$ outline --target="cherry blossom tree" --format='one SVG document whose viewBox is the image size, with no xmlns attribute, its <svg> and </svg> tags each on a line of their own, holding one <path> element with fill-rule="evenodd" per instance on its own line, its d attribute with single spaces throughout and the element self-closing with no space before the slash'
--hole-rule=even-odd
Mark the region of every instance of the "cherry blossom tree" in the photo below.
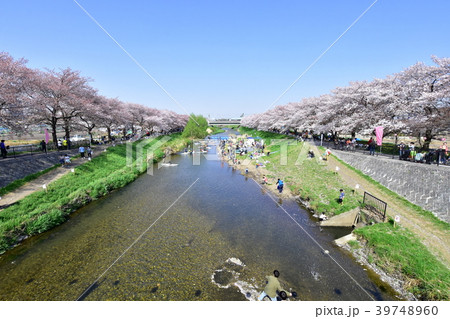
<svg viewBox="0 0 450 319">
<path fill-rule="evenodd" d="M 168 133 L 181 130 L 188 121 L 188 115 L 181 115 L 171 111 L 149 108 L 143 105 L 123 102 L 116 98 L 109 98 L 98 95 L 96 90 L 89 85 L 90 79 L 81 76 L 80 72 L 67 68 L 59 71 L 49 70 L 32 70 L 26 67 L 25 59 L 15 60 L 7 53 L 1 51 L 0 56 L 0 127 L 6 127 L 12 129 L 17 133 L 23 131 L 27 125 L 39 125 L 44 124 L 50 127 L 54 144 L 57 145 L 57 129 L 62 127 L 68 140 L 73 128 L 81 128 L 86 130 L 92 139 L 92 131 L 96 128 L 106 128 L 110 141 L 112 137 L 112 131 L 120 128 L 125 136 L 130 128 L 134 134 L 136 126 L 142 130 L 147 129 L 152 132 Z"/>
<path fill-rule="evenodd" d="M 14 130 L 16 132 L 23 132 L 26 128 L 27 123 L 25 120 L 29 117 L 30 107 L 30 101 L 29 96 L 31 93 L 31 82 L 34 75 L 34 72 L 25 65 L 27 61 L 23 59 L 15 60 L 6 52 L 0 52 L 0 126 Z"/>
<path fill-rule="evenodd" d="M 77 127 L 81 127 L 83 129 L 87 131 L 90 137 L 90 144 L 93 140 L 92 132 L 95 127 L 100 127 L 101 125 L 102 114 L 104 105 L 106 102 L 105 98 L 101 96 L 95 96 L 89 103 L 84 105 L 83 111 L 79 115 L 79 120 L 75 123 L 77 123 Z"/>
<path fill-rule="evenodd" d="M 336 88 L 329 93 L 315 98 L 305 98 L 298 102 L 276 107 L 263 113 L 245 117 L 242 121 L 241 125 L 264 130 L 280 132 L 290 130 L 298 131 L 332 132 L 335 136 L 339 134 L 350 134 L 354 137 L 356 133 L 371 134 L 376 126 L 383 126 L 385 135 L 396 133 L 409 133 L 422 134 L 426 136 L 425 149 L 433 137 L 442 132 L 450 130 L 449 106 L 450 108 L 450 58 L 438 58 L 433 55 L 432 59 L 435 65 L 429 67 L 423 63 L 418 63 L 399 73 L 368 82 L 364 81 L 351 82 L 348 86 Z"/>
<path fill-rule="evenodd" d="M 423 148 L 428 149 L 432 138 L 442 132 L 450 129 L 450 119 L 444 115 L 448 114 L 450 91 L 450 58 L 440 58 L 433 56 L 432 59 L 436 65 L 428 66 L 421 62 L 415 64 L 396 75 L 397 87 L 399 91 L 397 98 L 399 99 L 398 104 L 403 106 L 401 114 L 411 129 L 411 131 L 419 136 L 423 134 L 426 138 Z"/>
<path fill-rule="evenodd" d="M 81 76 L 79 72 L 67 68 L 57 72 L 52 70 L 44 72 L 42 71 L 37 71 L 35 78 L 33 89 L 33 95 L 34 103 L 37 107 L 35 120 L 40 121 L 50 126 L 52 130 L 53 143 L 57 145 L 57 128 L 59 124 L 63 125 L 66 139 L 69 140 L 73 119 L 80 116 L 84 110 L 84 106 L 92 103 L 96 95 L 96 91 L 88 85 L 88 79 Z"/>
<path fill-rule="evenodd" d="M 105 98 L 106 100 L 103 106 L 103 111 L 100 116 L 101 122 L 101 127 L 107 128 L 107 135 L 109 140 L 112 140 L 112 131 L 118 128 L 121 124 L 121 117 L 124 111 L 123 108 L 124 103 L 119 100 L 120 99 L 114 98 Z"/>
</svg>

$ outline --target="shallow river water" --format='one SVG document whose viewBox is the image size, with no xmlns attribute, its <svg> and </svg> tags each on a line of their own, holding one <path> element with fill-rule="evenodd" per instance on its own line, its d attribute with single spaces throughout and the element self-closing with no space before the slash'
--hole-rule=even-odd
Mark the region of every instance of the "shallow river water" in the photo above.
<svg viewBox="0 0 450 319">
<path fill-rule="evenodd" d="M 28 240 L 0 257 L 0 300 L 248 300 L 255 300 L 264 287 L 265 277 L 277 269 L 281 272 L 280 281 L 286 290 L 296 291 L 300 300 L 396 300 L 391 290 L 339 248 L 331 244 L 332 240 L 348 233 L 347 229 L 321 229 L 313 218 L 294 201 L 279 201 L 275 195 L 264 190 L 253 180 L 244 176 L 212 155 L 207 161 L 202 155 L 200 165 L 193 165 L 192 155 L 176 155 L 171 160 L 179 166 L 154 168 L 153 175 L 144 174 L 131 184 L 90 204 L 72 215 L 68 222 L 46 233 Z M 271 198 L 276 199 L 297 223 L 292 220 Z M 214 145 L 209 152 L 215 154 Z"/>
</svg>

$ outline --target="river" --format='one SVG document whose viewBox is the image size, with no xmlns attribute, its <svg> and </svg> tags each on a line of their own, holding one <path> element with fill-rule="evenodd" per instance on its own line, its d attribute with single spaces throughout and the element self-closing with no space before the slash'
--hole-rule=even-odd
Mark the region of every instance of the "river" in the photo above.
<svg viewBox="0 0 450 319">
<path fill-rule="evenodd" d="M 280 281 L 284 287 L 298 293 L 298 300 L 396 300 L 393 291 L 372 273 L 353 260 L 348 254 L 332 244 L 332 240 L 348 233 L 349 229 L 321 229 L 313 218 L 293 200 L 283 200 L 281 209 L 273 199 L 276 195 L 269 193 L 252 180 L 218 159 L 212 145 L 207 158 L 201 156 L 200 165 L 194 165 L 193 155 L 176 155 L 170 160 L 179 166 L 154 168 L 152 175 L 144 174 L 134 182 L 90 204 L 73 214 L 67 222 L 45 233 L 27 240 L 15 248 L 0 256 L 0 300 L 254 300 L 264 287 L 266 275 L 270 275 L 277 268 L 280 272 Z"/>
</svg>

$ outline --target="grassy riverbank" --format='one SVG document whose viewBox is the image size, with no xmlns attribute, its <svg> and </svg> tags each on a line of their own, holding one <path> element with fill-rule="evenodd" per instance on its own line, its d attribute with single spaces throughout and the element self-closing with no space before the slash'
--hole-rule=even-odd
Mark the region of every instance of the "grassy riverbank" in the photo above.
<svg viewBox="0 0 450 319">
<path fill-rule="evenodd" d="M 447 268 L 435 258 L 413 233 L 402 227 L 394 227 L 392 220 L 388 223 L 382 223 L 367 227 L 357 229 L 353 232 L 363 238 L 361 242 L 365 245 L 370 263 L 375 265 L 389 274 L 399 274 L 404 280 L 406 289 L 412 293 L 420 300 L 449 300 L 450 284 L 450 274 Z"/>
<path fill-rule="evenodd" d="M 401 279 L 405 284 L 404 288 L 421 300 L 449 300 L 450 280 L 448 268 L 435 257 L 416 235 L 406 228 L 401 226 L 393 227 L 392 223 L 381 223 L 359 229 L 355 231 L 360 241 L 358 246 L 364 247 L 369 263 L 383 270 L 389 275 Z M 271 151 L 271 155 L 262 159 L 270 161 L 265 168 L 272 173 L 272 178 L 284 178 L 286 185 L 294 195 L 298 195 L 309 204 L 310 208 L 318 212 L 325 212 L 329 215 L 342 213 L 360 205 L 362 201 L 362 195 L 353 192 L 354 185 L 347 185 L 340 177 L 332 167 L 328 168 L 323 160 L 317 158 L 321 155 L 316 153 L 316 159 L 307 159 L 308 148 L 302 143 L 293 143 L 286 148 L 287 160 L 285 164 L 281 164 L 281 149 L 279 145 L 268 146 L 265 151 Z M 418 218 L 431 223 L 435 230 L 445 233 L 449 233 L 449 224 L 437 219 L 432 213 L 424 210 L 389 190 L 369 177 L 337 159 L 343 168 L 358 172 L 358 176 L 373 186 L 385 192 L 414 213 Z M 240 132 L 255 136 L 266 137 L 272 139 L 285 139 L 286 136 L 272 133 L 258 132 L 248 129 L 244 129 Z M 344 205 L 338 205 L 337 200 L 340 188 L 344 188 L 346 195 Z"/>
<path fill-rule="evenodd" d="M 64 176 L 47 186 L 47 189 L 35 192 L 0 212 L 0 252 L 4 251 L 25 237 L 45 231 L 65 221 L 70 213 L 83 206 L 89 202 L 107 194 L 113 190 L 124 186 L 134 180 L 147 169 L 147 161 L 137 158 L 136 146 L 143 142 L 139 141 L 132 144 L 132 156 L 127 160 L 127 148 L 126 144 L 108 148 L 104 153 L 75 168 L 75 172 Z M 154 150 L 153 161 L 159 161 L 164 156 L 164 149 L 169 148 L 173 150 L 178 150 L 185 146 L 186 140 L 178 134 L 172 134 L 170 140 Z M 162 137 L 158 137 L 144 144 L 142 155 L 164 137 Z"/>
<path fill-rule="evenodd" d="M 271 163 L 266 163 L 266 169 L 273 174 L 267 177 L 274 179 L 281 178 L 294 195 L 299 196 L 303 201 L 307 202 L 310 208 L 317 212 L 324 213 L 329 216 L 337 215 L 350 210 L 361 205 L 362 201 L 362 196 L 353 193 L 351 188 L 344 184 L 337 174 L 327 169 L 322 160 L 319 159 L 320 154 L 314 154 L 317 156 L 311 160 L 306 157 L 309 150 L 306 144 L 302 142 L 298 142 L 292 138 L 285 141 L 279 141 L 287 138 L 286 136 L 274 133 L 257 131 L 246 128 L 242 128 L 241 133 L 263 138 L 267 145 L 265 151 L 266 152 L 270 151 L 270 155 L 262 158 Z M 343 189 L 345 193 L 345 199 L 343 204 L 338 203 L 340 189 Z M 280 143 L 286 143 L 284 150 Z"/>
</svg>

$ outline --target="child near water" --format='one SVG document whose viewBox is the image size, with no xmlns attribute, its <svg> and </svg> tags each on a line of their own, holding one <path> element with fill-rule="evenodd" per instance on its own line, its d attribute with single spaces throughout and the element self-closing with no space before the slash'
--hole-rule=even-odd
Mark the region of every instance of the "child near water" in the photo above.
<svg viewBox="0 0 450 319">
<path fill-rule="evenodd" d="M 282 180 L 280 179 L 278 179 L 277 184 L 276 182 L 277 188 L 279 191 L 279 193 L 282 193 L 284 184 Z"/>
<path fill-rule="evenodd" d="M 345 196 L 344 190 L 342 189 L 340 189 L 340 193 L 338 201 L 341 205 L 343 204 L 343 200 Z"/>
</svg>

